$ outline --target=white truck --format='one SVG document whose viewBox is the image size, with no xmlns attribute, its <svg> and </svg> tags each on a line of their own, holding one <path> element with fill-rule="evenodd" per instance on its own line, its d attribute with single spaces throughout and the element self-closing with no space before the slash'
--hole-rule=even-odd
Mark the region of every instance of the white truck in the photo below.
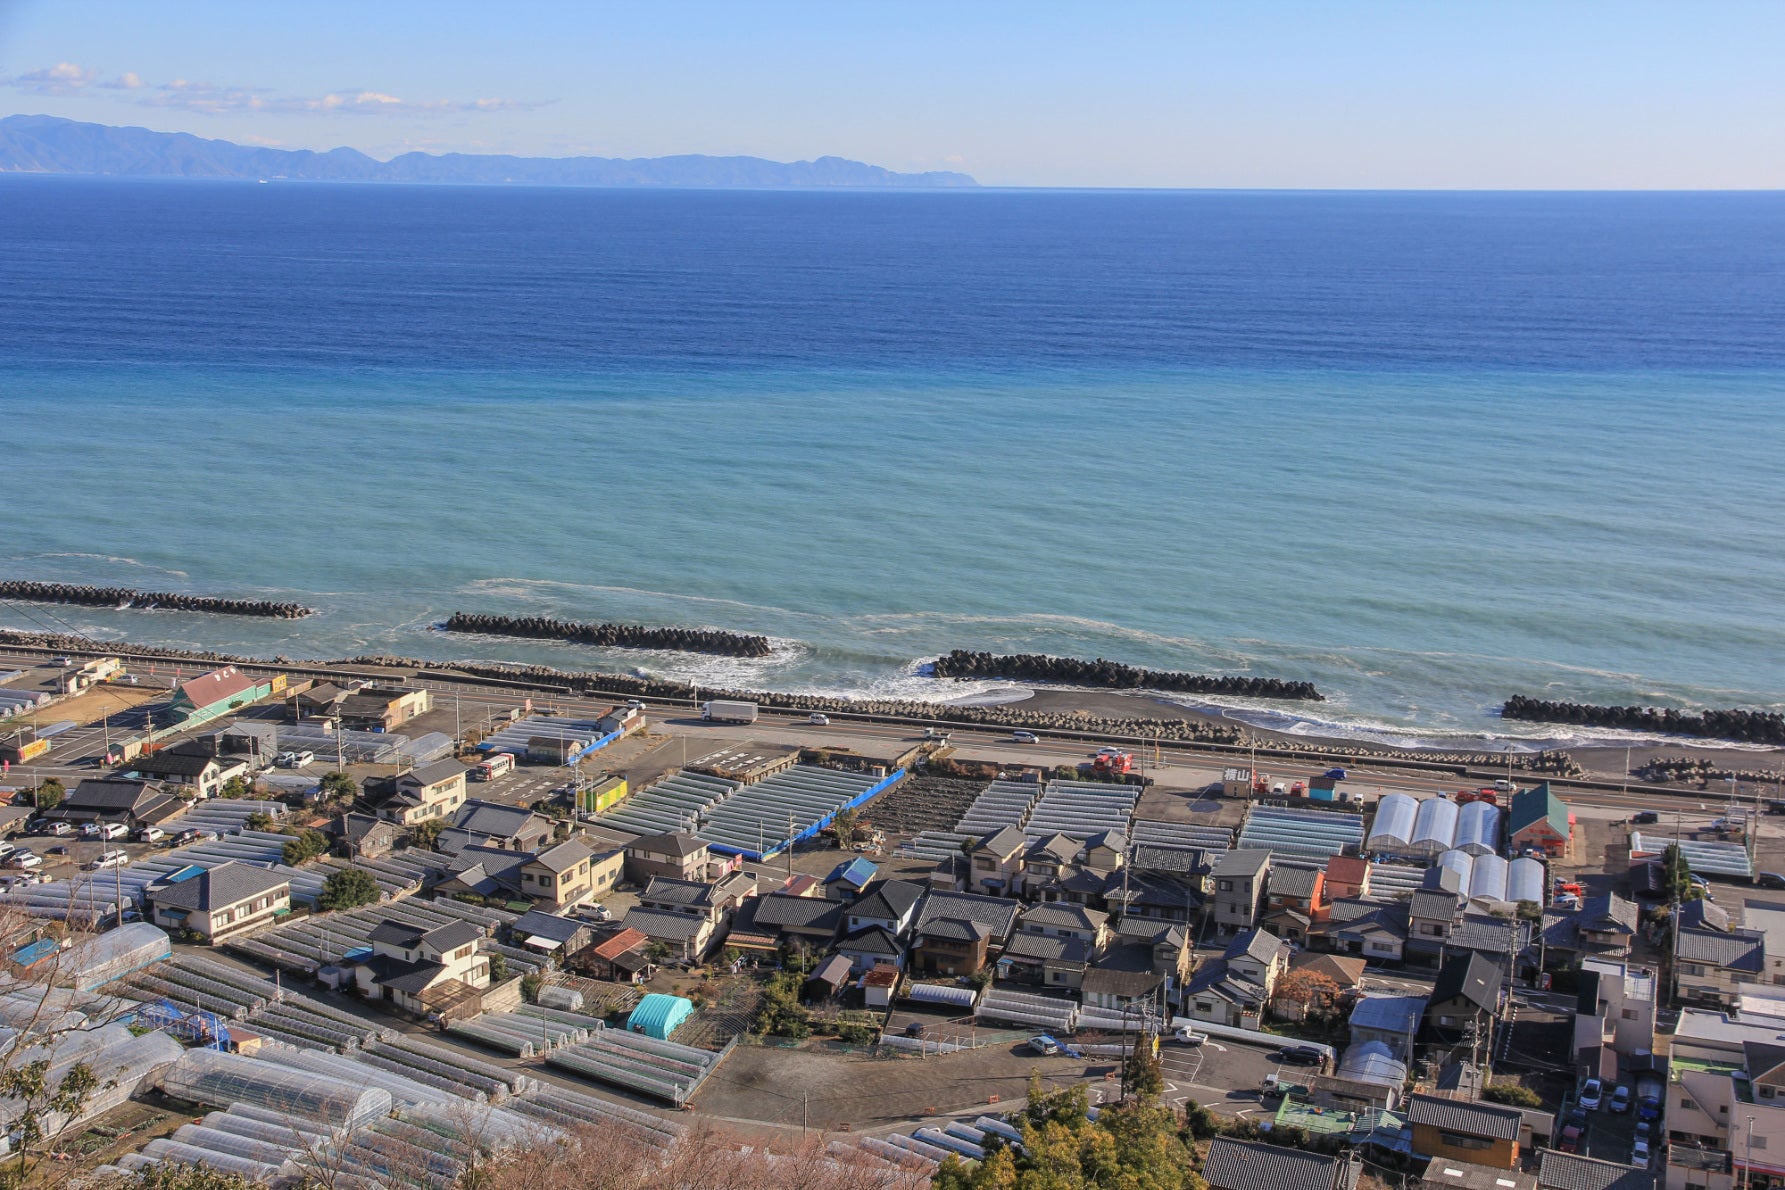
<svg viewBox="0 0 1785 1190">
<path fill-rule="evenodd" d="M 747 724 L 755 723 L 758 718 L 758 705 L 752 702 L 714 700 L 703 704 L 702 718 L 707 721 Z"/>
</svg>

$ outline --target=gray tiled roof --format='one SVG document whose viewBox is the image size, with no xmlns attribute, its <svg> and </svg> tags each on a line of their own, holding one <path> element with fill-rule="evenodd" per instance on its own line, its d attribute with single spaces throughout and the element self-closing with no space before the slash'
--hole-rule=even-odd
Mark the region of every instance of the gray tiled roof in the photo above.
<svg viewBox="0 0 1785 1190">
<path fill-rule="evenodd" d="M 1205 853 L 1202 849 L 1152 844 L 1136 844 L 1129 857 L 1129 867 L 1136 870 L 1191 875 L 1207 867 Z"/>
<path fill-rule="evenodd" d="M 579 863 L 593 857 L 594 852 L 579 839 L 572 838 L 540 852 L 533 857 L 534 861 L 554 872 L 562 872 L 574 867 Z"/>
<path fill-rule="evenodd" d="M 753 921 L 758 929 L 782 930 L 792 928 L 814 931 L 834 931 L 842 918 L 843 907 L 840 903 L 820 898 L 772 894 L 756 899 Z"/>
<path fill-rule="evenodd" d="M 1577 928 L 1584 931 L 1600 933 L 1615 932 L 1635 936 L 1638 919 L 1638 909 L 1634 903 L 1612 892 L 1588 898 L 1577 913 Z"/>
<path fill-rule="evenodd" d="M 1224 952 L 1224 958 L 1230 960 L 1245 956 L 1267 965 L 1275 961 L 1287 946 L 1281 939 L 1262 929 L 1255 928 L 1235 937 Z"/>
<path fill-rule="evenodd" d="M 1764 965 L 1764 935 L 1758 931 L 1741 930 L 1728 933 L 1705 930 L 1683 930 L 1678 931 L 1677 957 L 1681 960 L 1708 964 L 1735 971 L 1759 973 Z"/>
<path fill-rule="evenodd" d="M 658 905 L 669 905 L 704 908 L 712 903 L 713 886 L 703 882 L 657 877 L 653 877 L 639 896 L 641 902 L 648 901 Z M 817 904 L 824 905 L 829 903 L 817 900 Z"/>
<path fill-rule="evenodd" d="M 641 837 L 626 845 L 627 852 L 675 855 L 680 858 L 686 858 L 705 851 L 707 844 L 689 835 L 678 832 Z"/>
<path fill-rule="evenodd" d="M 1019 928 L 1026 931 L 1033 925 L 1057 929 L 1062 928 L 1093 932 L 1108 921 L 1108 913 L 1067 902 L 1050 902 L 1029 907 L 1021 913 Z"/>
<path fill-rule="evenodd" d="M 1448 892 L 1422 889 L 1413 893 L 1410 902 L 1410 913 L 1413 918 L 1431 920 L 1448 921 L 1456 916 L 1459 906 L 1458 898 Z"/>
<path fill-rule="evenodd" d="M 1275 865 L 1271 871 L 1268 883 L 1268 895 L 1275 897 L 1311 898 L 1314 894 L 1316 883 L 1325 876 L 1322 870 L 1295 866 Z"/>
<path fill-rule="evenodd" d="M 537 817 L 544 823 L 543 817 L 524 807 L 509 806 L 478 800 L 467 802 L 456 811 L 452 821 L 453 827 L 493 837 L 508 838 L 518 833 Z"/>
<path fill-rule="evenodd" d="M 1003 950 L 1004 957 L 1038 962 L 1047 961 L 1060 961 L 1078 963 L 1087 962 L 1088 948 L 1081 939 L 1046 935 L 1019 933 L 1013 937 Z"/>
<path fill-rule="evenodd" d="M 1407 1100 L 1406 1112 L 1411 1123 L 1436 1127 L 1468 1135 L 1504 1140 L 1517 1140 L 1524 1116 L 1518 1109 L 1475 1102 L 1415 1094 Z"/>
<path fill-rule="evenodd" d="M 407 780 L 416 782 L 425 787 L 430 787 L 463 775 L 468 771 L 465 765 L 453 759 L 443 759 L 400 775 L 398 780 Z"/>
<path fill-rule="evenodd" d="M 1023 851 L 1026 843 L 1026 837 L 1022 831 L 1013 826 L 1006 826 L 981 838 L 974 848 L 975 852 L 983 850 L 1001 856 Z"/>
<path fill-rule="evenodd" d="M 586 923 L 537 910 L 530 910 L 514 922 L 511 928 L 517 934 L 532 937 L 543 937 L 562 943 L 570 941 L 579 933 L 589 928 Z"/>
<path fill-rule="evenodd" d="M 1057 833 L 1046 838 L 1038 840 L 1028 848 L 1024 858 L 1029 861 L 1064 863 L 1071 863 L 1084 849 L 1084 845 L 1066 835 Z"/>
<path fill-rule="evenodd" d="M 1465 955 L 1453 956 L 1445 962 L 1436 978 L 1430 1000 L 1431 1004 L 1439 1004 L 1461 997 L 1488 1012 L 1496 1008 L 1503 981 L 1501 970 L 1486 960 L 1478 952 Z"/>
<path fill-rule="evenodd" d="M 1528 941 L 1529 924 L 1516 919 L 1501 918 L 1482 914 L 1466 913 L 1453 930 L 1447 944 L 1454 949 L 1465 949 L 1491 955 L 1504 955 L 1521 951 Z"/>
<path fill-rule="evenodd" d="M 1270 863 L 1271 855 L 1269 851 L 1248 848 L 1228 852 L 1214 868 L 1213 875 L 1217 877 L 1239 877 L 1254 876 L 1268 867 Z"/>
<path fill-rule="evenodd" d="M 640 906 L 628 910 L 623 923 L 625 927 L 636 929 L 653 939 L 687 941 L 697 936 L 706 925 L 705 919 L 698 916 L 667 911 L 650 909 Z"/>
<path fill-rule="evenodd" d="M 1542 1150 L 1537 1184 L 1545 1190 L 1655 1190 L 1657 1178 L 1652 1170 L 1551 1150 Z"/>
<path fill-rule="evenodd" d="M 878 926 L 870 926 L 849 935 L 838 945 L 838 949 L 853 953 L 897 956 L 903 950 L 897 939 L 886 930 Z"/>
<path fill-rule="evenodd" d="M 918 915 L 916 927 L 919 932 L 932 932 L 931 925 L 942 919 L 952 919 L 974 921 L 987 926 L 992 937 L 1005 937 L 1011 930 L 1020 907 L 1014 900 L 951 892 L 932 891 L 925 899 Z"/>
<path fill-rule="evenodd" d="M 1333 1190 L 1341 1183 L 1341 1159 L 1273 1145 L 1217 1137 L 1211 1143 L 1203 1168 L 1203 1177 L 1214 1190 Z"/>
<path fill-rule="evenodd" d="M 857 900 L 851 904 L 849 912 L 857 916 L 892 921 L 900 921 L 922 898 L 925 891 L 923 886 L 909 881 L 890 879 L 871 887 Z"/>
<path fill-rule="evenodd" d="M 147 893 L 159 906 L 207 912 L 215 908 L 221 908 L 288 886 L 288 879 L 269 870 L 238 862 L 230 861 L 170 885 L 152 887 Z"/>
</svg>

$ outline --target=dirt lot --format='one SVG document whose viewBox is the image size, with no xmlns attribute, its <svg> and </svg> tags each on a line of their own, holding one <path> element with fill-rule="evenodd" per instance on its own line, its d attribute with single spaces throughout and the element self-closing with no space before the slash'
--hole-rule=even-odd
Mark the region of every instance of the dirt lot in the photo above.
<svg viewBox="0 0 1785 1190">
<path fill-rule="evenodd" d="M 1111 1058 L 1083 1062 L 1061 1057 L 1041 1058 L 1016 1042 L 995 1047 L 940 1056 L 876 1059 L 822 1045 L 791 1049 L 740 1045 L 702 1088 L 695 1099 L 700 1112 L 721 1117 L 829 1129 L 850 1125 L 857 1131 L 869 1131 L 918 1117 L 958 1112 L 988 1105 L 991 1095 L 1006 1101 L 1023 1099 L 1031 1071 L 1038 1070 L 1056 1083 L 1096 1078 L 1115 1068 Z"/>
</svg>

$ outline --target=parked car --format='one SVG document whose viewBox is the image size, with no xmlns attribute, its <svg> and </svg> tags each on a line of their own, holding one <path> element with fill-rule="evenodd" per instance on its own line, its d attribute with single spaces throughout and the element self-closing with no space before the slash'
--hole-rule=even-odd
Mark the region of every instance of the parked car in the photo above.
<svg viewBox="0 0 1785 1190">
<path fill-rule="evenodd" d="M 137 842 L 152 844 L 161 842 L 167 837 L 165 831 L 155 826 L 148 826 L 139 829 L 136 833 Z"/>
<path fill-rule="evenodd" d="M 8 842 L 0 842 L 0 859 L 19 850 L 15 844 Z"/>
<path fill-rule="evenodd" d="M 1654 824 L 1659 822 L 1659 814 L 1655 811 L 1641 811 L 1632 818 L 1632 822 L 1639 825 Z"/>
<path fill-rule="evenodd" d="M 1589 1078 L 1582 1087 L 1578 1100 L 1580 1108 L 1587 1111 L 1596 1111 L 1601 1108 L 1604 1098 L 1604 1091 L 1602 1082 L 1597 1078 Z"/>
<path fill-rule="evenodd" d="M 105 841 L 114 841 L 126 838 L 130 832 L 123 823 L 112 822 L 102 824 L 99 831 L 99 837 Z"/>
<path fill-rule="evenodd" d="M 128 854 L 124 849 L 107 849 L 88 864 L 90 870 L 106 870 L 123 867 L 130 862 Z"/>
<path fill-rule="evenodd" d="M 1651 1138 L 1653 1134 L 1651 1122 L 1646 1121 L 1639 1121 L 1636 1126 L 1634 1134 L 1637 1138 L 1647 1140 Z"/>
<path fill-rule="evenodd" d="M 1188 1026 L 1179 1026 L 1174 1033 L 1174 1039 L 1180 1043 L 1191 1046 L 1200 1046 L 1207 1042 L 1209 1038 L 1208 1034 L 1196 1031 Z"/>
<path fill-rule="evenodd" d="M 1034 732 L 1025 730 L 1014 730 L 1012 733 L 1012 741 L 1017 743 L 1030 744 L 1034 744 L 1039 742 L 1039 738 Z"/>
<path fill-rule="evenodd" d="M 817 726 L 828 726 L 830 723 L 828 716 L 819 712 L 812 712 L 809 716 L 809 724 Z"/>
<path fill-rule="evenodd" d="M 1638 1102 L 1638 1113 L 1639 1121 L 1643 1122 L 1656 1121 L 1660 1116 L 1660 1102 L 1658 1097 L 1653 1095 L 1643 1095 Z"/>
<path fill-rule="evenodd" d="M 1756 877 L 1755 882 L 1758 887 L 1771 890 L 1785 889 L 1785 875 L 1771 872 L 1759 872 Z"/>
<path fill-rule="evenodd" d="M 1326 1057 L 1321 1051 L 1311 1046 L 1301 1045 L 1284 1047 L 1275 1052 L 1272 1057 L 1281 1062 L 1300 1065 L 1323 1065 Z"/>
<path fill-rule="evenodd" d="M 1564 894 L 1555 897 L 1552 903 L 1552 907 L 1565 910 L 1574 910 L 1579 908 L 1582 902 L 1580 896 L 1573 894 Z"/>
<path fill-rule="evenodd" d="M 1055 1056 L 1061 1053 L 1061 1047 L 1057 1041 L 1050 1036 L 1044 1034 L 1031 1037 L 1027 1044 L 1032 1051 L 1043 1056 Z"/>
<path fill-rule="evenodd" d="M 1641 1166 L 1646 1166 L 1650 1162 L 1651 1153 L 1649 1140 L 1644 1137 L 1638 1137 L 1633 1141 L 1632 1152 L 1632 1163 Z"/>
<path fill-rule="evenodd" d="M 25 870 L 42 866 L 43 858 L 30 850 L 16 852 L 5 860 L 5 866 L 19 870 Z"/>
<path fill-rule="evenodd" d="M 67 837 L 74 834 L 74 828 L 68 823 L 64 821 L 54 821 L 43 824 L 39 832 L 44 835 L 55 837 Z"/>
<path fill-rule="evenodd" d="M 1566 1153 L 1579 1153 L 1586 1128 L 1585 1117 L 1571 1116 L 1564 1125 L 1560 1133 L 1557 1148 Z"/>
<path fill-rule="evenodd" d="M 1628 1112 L 1631 1106 L 1632 1098 L 1630 1088 L 1624 1085 L 1618 1085 L 1613 1090 L 1609 1103 L 1609 1108 L 1612 1112 L 1620 1114 Z"/>
<path fill-rule="evenodd" d="M 83 823 L 79 831 L 81 838 L 96 839 L 100 837 L 101 829 L 101 824 L 97 822 Z"/>
<path fill-rule="evenodd" d="M 55 845 L 46 849 L 46 854 L 54 856 L 68 856 L 70 853 L 70 848 L 65 845 Z"/>
</svg>

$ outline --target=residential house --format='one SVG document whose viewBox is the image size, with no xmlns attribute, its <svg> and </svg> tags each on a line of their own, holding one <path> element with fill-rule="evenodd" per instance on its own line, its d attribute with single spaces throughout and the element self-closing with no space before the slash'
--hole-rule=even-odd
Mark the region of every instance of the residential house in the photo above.
<svg viewBox="0 0 1785 1190">
<path fill-rule="evenodd" d="M 342 704 L 352 693 L 349 689 L 330 683 L 319 683 L 297 692 L 292 697 L 291 704 L 295 719 L 314 718 L 330 718 L 334 716 Z"/>
<path fill-rule="evenodd" d="M 241 758 L 211 754 L 197 741 L 189 741 L 157 752 L 140 756 L 128 763 L 127 775 L 139 779 L 159 781 L 166 792 L 190 798 L 206 799 L 218 796 L 231 779 L 246 777 L 250 766 Z"/>
<path fill-rule="evenodd" d="M 1408 906 L 1409 927 L 1408 942 L 1410 951 L 1426 954 L 1437 954 L 1444 950 L 1461 916 L 1463 901 L 1457 892 L 1448 887 L 1420 888 L 1413 893 Z M 1454 880 L 1456 874 L 1447 868 L 1428 869 L 1431 874 L 1441 874 Z"/>
<path fill-rule="evenodd" d="M 1541 1152 L 1536 1182 L 1539 1190 L 1657 1190 L 1657 1174 L 1648 1168 L 1630 1165 L 1568 1153 L 1555 1149 L 1546 1149 Z"/>
<path fill-rule="evenodd" d="M 187 803 L 167 793 L 159 781 L 105 778 L 81 780 L 59 806 L 45 812 L 40 816 L 51 821 L 120 823 L 132 829 L 166 823 L 187 810 Z"/>
<path fill-rule="evenodd" d="M 709 850 L 706 844 L 690 835 L 676 832 L 641 837 L 624 846 L 626 879 L 643 884 L 656 877 L 683 880 L 700 880 L 705 874 L 709 858 Z"/>
<path fill-rule="evenodd" d="M 1227 853 L 1216 865 L 1211 875 L 1214 884 L 1213 915 L 1216 926 L 1223 933 L 1234 933 L 1250 929 L 1256 924 L 1260 906 L 1265 893 L 1271 866 L 1271 853 L 1263 850 L 1239 849 Z"/>
<path fill-rule="evenodd" d="M 1574 923 L 1580 949 L 1584 952 L 1615 957 L 1627 956 L 1637 935 L 1639 911 L 1635 903 L 1613 892 L 1587 898 L 1576 913 Z"/>
<path fill-rule="evenodd" d="M 368 939 L 374 953 L 356 968 L 356 980 L 361 993 L 419 1016 L 438 1011 L 450 1016 L 469 1005 L 481 1008 L 476 992 L 490 986 L 490 960 L 483 950 L 485 931 L 467 922 L 454 922 L 431 930 L 389 919 L 373 928 Z"/>
<path fill-rule="evenodd" d="M 1124 1014 L 1131 1009 L 1144 1013 L 1152 1013 L 1165 977 L 1152 969 L 1150 950 L 1139 947 L 1117 947 L 1109 951 L 1098 964 L 1084 970 L 1079 988 L 1084 1005 Z"/>
<path fill-rule="evenodd" d="M 880 966 L 902 971 L 904 964 L 904 947 L 900 939 L 880 926 L 869 926 L 848 934 L 836 947 L 836 952 L 849 959 L 854 969 L 859 972 L 866 972 Z"/>
<path fill-rule="evenodd" d="M 1536 786 L 1516 792 L 1511 799 L 1507 821 L 1510 850 L 1515 853 L 1526 848 L 1536 848 L 1555 859 L 1566 854 L 1572 834 L 1574 819 L 1566 804 L 1553 793 L 1547 781 Z"/>
<path fill-rule="evenodd" d="M 543 815 L 524 807 L 504 805 L 480 799 L 469 799 L 456 809 L 446 829 L 441 832 L 436 848 L 449 854 L 455 854 L 467 845 L 533 852 L 550 844 L 554 831 L 553 823 Z"/>
<path fill-rule="evenodd" d="M 1416 995 L 1368 995 L 1356 1002 L 1348 1019 L 1352 1044 L 1374 1041 L 1382 1043 L 1393 1058 L 1404 1064 L 1412 1064 L 1414 1057 L 1414 1044 L 1424 1019 L 1428 1003 L 1427 997 Z"/>
<path fill-rule="evenodd" d="M 523 884 L 522 867 L 533 858 L 531 853 L 509 851 L 501 848 L 467 846 L 450 858 L 435 889 L 437 897 L 472 894 L 504 902 L 520 901 L 533 891 Z"/>
<path fill-rule="evenodd" d="M 1060 882 L 1061 899 L 1088 904 L 1102 903 L 1111 911 L 1125 917 L 1142 917 L 1157 921 L 1187 924 L 1195 919 L 1202 900 L 1200 878 L 1125 868 L 1101 875 L 1093 869 L 1081 868 Z M 1097 880 L 1101 882 L 1100 892 L 1091 893 L 1090 889 Z"/>
<path fill-rule="evenodd" d="M 1128 848 L 1128 841 L 1125 835 L 1117 831 L 1105 831 L 1094 835 L 1086 841 L 1081 861 L 1087 867 L 1101 871 L 1115 871 L 1123 866 Z"/>
<path fill-rule="evenodd" d="M 1066 835 L 1057 833 L 1030 843 L 1022 859 L 1024 894 L 1034 899 L 1053 900 L 1062 899 L 1059 883 L 1073 873 L 1085 851 L 1083 843 Z"/>
<path fill-rule="evenodd" d="M 750 933 L 767 936 L 773 949 L 782 946 L 801 948 L 811 953 L 822 953 L 830 948 L 845 918 L 846 908 L 828 898 L 799 896 L 777 893 L 755 899 L 748 922 L 739 924 Z"/>
<path fill-rule="evenodd" d="M 1595 1055 L 1583 1053 L 1591 1048 L 1606 1049 L 1634 1063 L 1654 1053 L 1657 1001 L 1657 981 L 1653 971 L 1608 958 L 1588 958 L 1581 963 L 1573 1032 L 1572 1054 L 1594 1071 L 1604 1066 Z"/>
<path fill-rule="evenodd" d="M 1316 921 L 1325 911 L 1320 898 L 1324 888 L 1324 870 L 1274 863 L 1270 873 L 1261 922 L 1266 929 L 1284 939 L 1305 944 L 1311 936 Z"/>
<path fill-rule="evenodd" d="M 1405 1110 L 1412 1132 L 1412 1152 L 1435 1159 L 1463 1161 L 1505 1170 L 1517 1169 L 1519 1162 L 1519 1140 L 1524 1118 L 1519 1109 L 1425 1094 L 1414 1094 L 1406 1101 Z"/>
<path fill-rule="evenodd" d="M 627 913 L 623 924 L 644 934 L 653 941 L 665 943 L 681 959 L 699 962 L 722 937 L 741 904 L 755 895 L 755 877 L 740 872 L 713 884 L 655 877 L 639 896 L 638 905 Z M 814 898 L 778 898 L 820 905 L 826 904 Z"/>
<path fill-rule="evenodd" d="M 1225 958 L 1203 963 L 1195 969 L 1182 996 L 1183 1013 L 1193 1019 L 1237 1028 L 1256 1029 L 1261 1027 L 1269 996 L 1263 986 L 1231 970 Z"/>
<path fill-rule="evenodd" d="M 1369 881 L 1372 865 L 1366 860 L 1358 856 L 1334 855 L 1328 862 L 1326 869 L 1325 893 L 1330 900 L 1365 896 L 1369 894 Z"/>
<path fill-rule="evenodd" d="M 859 856 L 839 863 L 822 882 L 822 891 L 827 898 L 835 901 L 852 902 L 862 895 L 878 874 L 878 866 L 864 857 Z"/>
<path fill-rule="evenodd" d="M 395 685 L 367 685 L 352 692 L 337 705 L 342 726 L 351 730 L 391 731 L 432 708 L 432 694 L 424 688 Z"/>
<path fill-rule="evenodd" d="M 1678 930 L 1676 944 L 1676 992 L 1679 999 L 1698 1003 L 1729 1006 L 1735 1004 L 1743 986 L 1762 982 L 1767 974 L 1766 935 L 1759 929 L 1737 928 L 1726 932 L 1708 928 Z"/>
<path fill-rule="evenodd" d="M 1201 1174 L 1211 1190 L 1355 1190 L 1362 1168 L 1360 1161 L 1347 1157 L 1331 1157 L 1293 1148 L 1219 1137 L 1211 1141 Z"/>
<path fill-rule="evenodd" d="M 1146 946 L 1151 952 L 1151 970 L 1165 979 L 1167 996 L 1172 1003 L 1177 1004 L 1192 974 L 1194 954 L 1188 926 L 1153 919 L 1128 917 L 1120 920 L 1115 929 L 1115 941 L 1125 947 Z"/>
<path fill-rule="evenodd" d="M 570 957 L 569 965 L 592 978 L 625 983 L 642 983 L 654 969 L 646 954 L 652 939 L 637 928 L 623 927 L 605 937 L 596 939 Z"/>
<path fill-rule="evenodd" d="M 1363 897 L 1332 901 L 1322 933 L 1328 945 L 1337 953 L 1361 956 L 1370 962 L 1399 962 L 1404 958 L 1408 937 L 1410 907 L 1406 901 L 1387 902 Z"/>
<path fill-rule="evenodd" d="M 1225 951 L 1223 958 L 1231 972 L 1261 987 L 1267 999 L 1288 967 L 1291 949 L 1287 943 L 1262 929 L 1255 928 L 1234 938 Z"/>
<path fill-rule="evenodd" d="M 1013 900 L 937 890 L 927 894 L 913 927 L 909 962 L 914 969 L 927 974 L 971 975 L 987 965 L 1012 934 L 1020 906 Z"/>
<path fill-rule="evenodd" d="M 467 766 L 456 760 L 446 759 L 398 775 L 392 783 L 396 792 L 379 807 L 379 812 L 388 819 L 410 827 L 426 821 L 449 819 L 465 803 Z"/>
<path fill-rule="evenodd" d="M 549 913 L 535 909 L 522 914 L 509 928 L 512 936 L 523 947 L 549 955 L 569 955 L 581 950 L 593 941 L 594 927 L 590 922 Z"/>
<path fill-rule="evenodd" d="M 970 868 L 970 891 L 987 896 L 1014 896 L 1022 890 L 1023 858 L 1028 846 L 1023 832 L 1015 827 L 1004 827 L 983 837 L 973 844 L 969 854 Z"/>
<path fill-rule="evenodd" d="M 195 871 L 188 867 L 148 886 L 142 891 L 154 924 L 172 932 L 187 932 L 199 935 L 207 942 L 216 942 L 270 923 L 290 910 L 289 880 L 268 869 L 233 861 L 208 869 Z"/>
<path fill-rule="evenodd" d="M 1079 988 L 1086 969 L 1102 952 L 1110 937 L 1106 913 L 1061 901 L 1034 905 L 1021 913 L 1015 930 L 998 961 L 999 977 L 1052 987 Z"/>
<path fill-rule="evenodd" d="M 1487 1045 L 1493 1020 L 1498 1014 L 1505 984 L 1502 969 L 1476 952 L 1450 956 L 1439 970 L 1425 1014 L 1426 1033 L 1434 1044 L 1453 1046 L 1467 1043 L 1474 1038 Z"/>
<path fill-rule="evenodd" d="M 370 814 L 351 812 L 337 816 L 329 829 L 336 853 L 346 858 L 376 859 L 393 851 L 405 839 L 405 829 L 398 824 Z"/>
<path fill-rule="evenodd" d="M 552 912 L 559 912 L 592 899 L 603 882 L 609 889 L 616 883 L 623 864 L 623 854 L 617 850 L 604 853 L 600 856 L 579 838 L 572 838 L 530 856 L 521 866 L 522 891 L 538 906 Z"/>
<path fill-rule="evenodd" d="M 1161 875 L 1179 878 L 1191 884 L 1193 891 L 1199 893 L 1206 892 L 1206 885 L 1212 866 L 1206 851 L 1200 848 L 1161 844 L 1137 843 L 1131 847 L 1125 867 L 1130 873 L 1142 875 Z"/>
<path fill-rule="evenodd" d="M 863 895 L 846 909 L 846 929 L 851 934 L 870 927 L 878 927 L 896 938 L 903 938 L 913 922 L 926 890 L 923 886 L 905 880 L 889 879 L 870 886 Z"/>
</svg>

